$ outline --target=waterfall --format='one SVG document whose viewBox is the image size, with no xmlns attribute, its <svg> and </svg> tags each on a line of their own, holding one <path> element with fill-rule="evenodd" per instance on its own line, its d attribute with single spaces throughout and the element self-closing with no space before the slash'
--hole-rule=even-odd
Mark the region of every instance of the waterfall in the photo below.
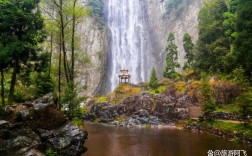
<svg viewBox="0 0 252 156">
<path fill-rule="evenodd" d="M 119 84 L 118 75 L 121 69 L 128 69 L 130 73 L 131 77 L 131 83 L 136 84 L 140 82 L 146 81 L 148 75 L 150 70 L 149 64 L 151 64 L 150 60 L 148 31 L 147 31 L 145 15 L 144 11 L 143 6 L 144 1 L 140 0 L 108 0 L 106 8 L 107 24 L 111 31 L 111 37 L 110 52 L 108 59 L 108 64 L 110 87 L 107 91 L 111 91 Z"/>
</svg>

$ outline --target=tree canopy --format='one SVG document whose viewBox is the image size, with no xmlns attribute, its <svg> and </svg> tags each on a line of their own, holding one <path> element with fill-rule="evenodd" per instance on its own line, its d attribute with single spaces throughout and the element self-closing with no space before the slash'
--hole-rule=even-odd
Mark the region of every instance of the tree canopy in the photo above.
<svg viewBox="0 0 252 156">
<path fill-rule="evenodd" d="M 167 78 L 173 79 L 177 79 L 178 78 L 178 74 L 175 69 L 178 67 L 179 67 L 179 65 L 177 61 L 178 57 L 178 53 L 176 44 L 175 43 L 175 38 L 174 33 L 170 32 L 172 33 L 169 33 L 168 38 L 167 40 L 168 44 L 165 50 L 166 50 L 167 53 L 166 58 L 166 62 L 165 67 L 163 71 L 163 76 Z"/>
<path fill-rule="evenodd" d="M 24 1 L 16 0 L 0 0 L 0 44 L 1 48 L 0 51 L 1 61 L 1 68 L 9 66 L 9 67 L 13 68 L 8 103 L 10 104 L 12 103 L 16 81 L 16 77 L 22 68 L 27 65 L 31 61 L 36 61 L 38 57 L 39 46 L 38 48 L 39 43 L 43 42 L 45 38 L 45 32 L 43 28 L 43 19 L 41 18 L 41 14 L 38 6 L 39 4 L 39 0 L 22 0 Z"/>
<path fill-rule="evenodd" d="M 191 66 L 194 58 L 194 51 L 193 53 L 194 44 L 192 42 L 191 36 L 187 33 L 185 33 L 183 37 L 183 47 L 186 54 L 185 57 L 187 60 L 187 61 L 184 66 L 183 69 L 185 69 Z"/>
<path fill-rule="evenodd" d="M 158 87 L 158 81 L 155 68 L 153 66 L 151 74 L 151 76 L 149 81 L 149 85 L 150 87 L 155 89 L 156 88 Z"/>
</svg>

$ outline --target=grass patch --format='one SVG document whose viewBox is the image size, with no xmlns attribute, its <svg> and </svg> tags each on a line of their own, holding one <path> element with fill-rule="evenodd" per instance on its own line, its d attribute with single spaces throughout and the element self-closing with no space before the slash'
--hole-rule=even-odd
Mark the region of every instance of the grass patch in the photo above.
<svg viewBox="0 0 252 156">
<path fill-rule="evenodd" d="M 87 106 L 82 106 L 84 107 L 80 107 L 80 110 L 81 114 L 85 114 L 88 113 L 88 109 Z"/>
<path fill-rule="evenodd" d="M 52 148 L 48 148 L 46 151 L 46 156 L 57 156 L 57 152 L 53 149 Z"/>
<path fill-rule="evenodd" d="M 156 89 L 152 89 L 148 90 L 151 94 L 155 94 L 164 92 L 167 88 L 167 85 L 162 85 L 160 86 Z"/>
<path fill-rule="evenodd" d="M 100 118 L 96 118 L 94 121 L 95 123 L 99 123 L 101 121 Z"/>
<path fill-rule="evenodd" d="M 184 81 L 180 81 L 176 83 L 175 83 L 174 87 L 175 87 L 176 92 L 181 94 L 182 93 L 185 91 L 186 87 L 186 83 Z"/>
<path fill-rule="evenodd" d="M 150 124 L 146 124 L 145 127 L 146 128 L 151 128 L 151 125 Z"/>
<path fill-rule="evenodd" d="M 245 132 L 252 135 L 252 125 L 243 126 L 245 125 L 242 123 L 235 123 L 220 121 L 214 121 L 213 124 L 213 126 L 222 130 L 233 131 L 242 132 L 246 133 Z"/>
<path fill-rule="evenodd" d="M 212 122 L 208 121 L 209 122 L 205 121 L 203 121 L 199 122 L 199 120 L 197 124 L 200 126 L 209 127 L 214 127 L 221 130 L 225 131 L 234 132 L 243 133 L 245 137 L 250 138 L 252 137 L 252 126 L 251 124 L 246 126 L 242 123 L 236 123 L 221 121 L 210 121 Z M 189 123 L 191 122 L 187 123 L 187 124 L 191 124 Z"/>
<path fill-rule="evenodd" d="M 138 87 L 128 84 L 120 84 L 113 92 L 109 94 L 107 100 L 113 104 L 114 104 L 114 105 L 119 103 L 120 102 L 124 99 L 128 97 L 136 94 L 142 91 L 140 87 Z"/>
<path fill-rule="evenodd" d="M 81 119 L 80 119 L 76 117 L 72 119 L 72 123 L 80 128 L 84 128 L 85 126 Z"/>
<path fill-rule="evenodd" d="M 97 97 L 95 100 L 98 102 L 107 102 L 107 97 L 105 96 L 100 96 L 102 97 Z"/>
<path fill-rule="evenodd" d="M 219 112 L 231 113 L 229 112 L 233 113 L 240 111 L 239 110 L 239 106 L 237 104 L 233 103 L 233 104 L 222 105 L 218 105 L 218 107 L 216 111 Z"/>
<path fill-rule="evenodd" d="M 241 139 L 237 137 L 236 137 L 231 140 L 236 143 L 242 142 L 241 141 Z"/>
</svg>

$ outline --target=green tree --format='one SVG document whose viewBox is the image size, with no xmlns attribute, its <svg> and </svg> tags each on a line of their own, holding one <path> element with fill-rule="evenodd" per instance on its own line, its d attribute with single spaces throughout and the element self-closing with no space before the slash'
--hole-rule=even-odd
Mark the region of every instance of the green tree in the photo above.
<svg viewBox="0 0 252 156">
<path fill-rule="evenodd" d="M 239 108 L 239 112 L 244 121 L 245 125 L 247 125 L 252 116 L 252 88 L 248 88 L 244 93 L 237 98 L 236 103 L 238 104 Z"/>
<path fill-rule="evenodd" d="M 1 0 L 0 3 L 0 36 L 9 36 L 6 38 L 2 38 L 1 43 L 7 50 L 10 57 L 12 61 L 10 65 L 13 69 L 11 79 L 10 90 L 8 100 L 8 104 L 12 104 L 15 88 L 16 83 L 17 75 L 20 71 L 22 64 L 25 64 L 31 60 L 36 57 L 38 50 L 38 44 L 42 42 L 45 38 L 45 34 L 43 28 L 43 20 L 42 20 L 39 8 L 39 0 L 22 0 L 24 1 L 16 0 Z M 4 44 L 5 41 L 8 40 L 8 44 Z"/>
<path fill-rule="evenodd" d="M 236 27 L 237 35 L 234 43 L 235 45 L 235 49 L 238 60 L 236 61 L 242 66 L 245 71 L 245 73 L 249 78 L 250 76 L 250 82 L 252 82 L 252 56 L 252 21 L 252 1 L 250 0 L 238 0 L 239 4 L 237 7 L 237 20 Z"/>
<path fill-rule="evenodd" d="M 51 36 L 50 39 L 50 44 L 47 46 L 51 53 L 51 58 L 50 62 L 54 62 L 51 60 L 56 58 L 57 65 L 51 64 L 57 68 L 58 68 L 57 78 L 58 76 L 58 101 L 61 101 L 62 90 L 71 83 L 72 86 L 75 86 L 74 80 L 75 72 L 77 71 L 75 67 L 75 63 L 77 62 L 78 54 L 80 50 L 80 35 L 76 34 L 76 29 L 79 23 L 83 22 L 84 17 L 88 16 L 92 12 L 91 7 L 85 7 L 81 5 L 79 0 L 53 0 L 48 3 L 42 3 L 42 8 L 44 12 L 48 31 L 49 31 Z M 58 56 L 52 57 L 53 53 L 54 55 L 56 54 L 51 52 L 54 46 L 54 51 L 58 51 Z M 58 102 L 58 106 L 60 109 L 60 105 Z M 62 75 L 63 73 L 65 76 L 64 78 Z"/>
<path fill-rule="evenodd" d="M 166 58 L 166 62 L 165 67 L 163 72 L 163 76 L 166 78 L 174 79 L 175 80 L 179 78 L 179 74 L 177 73 L 175 69 L 179 67 L 179 65 L 177 61 L 178 57 L 178 53 L 176 44 L 173 42 L 175 42 L 174 39 L 175 41 L 174 33 L 170 32 L 172 33 L 169 33 L 168 38 L 167 40 L 168 44 L 165 50 L 166 50 L 167 53 Z"/>
<path fill-rule="evenodd" d="M 155 68 L 153 66 L 152 70 L 151 75 L 149 82 L 149 86 L 154 89 L 156 89 L 157 88 L 159 84 L 158 85 L 158 81 Z"/>
<path fill-rule="evenodd" d="M 203 115 L 206 120 L 211 121 L 212 119 L 211 113 L 215 111 L 216 110 L 216 106 L 212 100 L 211 93 L 211 88 L 208 82 L 206 77 L 204 75 L 203 78 L 204 76 L 203 80 L 201 92 L 202 92 L 203 100 L 204 104 L 202 105 L 202 109 L 204 114 Z"/>
<path fill-rule="evenodd" d="M 232 56 L 233 56 L 230 50 L 230 45 L 229 38 L 225 34 L 225 30 L 223 26 L 224 18 L 223 14 L 228 11 L 227 5 L 224 0 L 207 0 L 200 11 L 199 16 L 199 39 L 197 43 L 195 62 L 196 69 L 207 72 L 213 73 L 217 73 L 222 72 L 227 73 L 231 72 L 235 65 L 235 61 Z"/>
<path fill-rule="evenodd" d="M 9 66 L 10 62 L 10 57 L 9 57 L 7 52 L 5 46 L 3 46 L 0 42 L 0 68 L 1 80 L 0 84 L 1 82 L 1 89 L 0 93 L 1 91 L 2 106 L 5 106 L 5 95 L 4 80 L 4 70 Z M 2 40 L 2 37 L 4 36 L 0 36 L 0 40 Z"/>
<path fill-rule="evenodd" d="M 192 65 L 193 59 L 194 59 L 194 55 L 193 51 L 194 45 L 192 42 L 191 36 L 187 33 L 185 33 L 183 37 L 183 47 L 186 54 L 185 57 L 187 60 L 187 61 L 184 66 L 183 68 L 184 70 Z"/>
<path fill-rule="evenodd" d="M 64 92 L 62 97 L 62 101 L 61 101 L 63 105 L 64 109 L 66 113 L 69 117 L 71 119 L 78 115 L 80 112 L 80 101 L 78 97 L 77 98 L 77 94 L 76 87 L 74 86 L 70 83 L 69 82 L 66 88 L 65 86 Z"/>
</svg>

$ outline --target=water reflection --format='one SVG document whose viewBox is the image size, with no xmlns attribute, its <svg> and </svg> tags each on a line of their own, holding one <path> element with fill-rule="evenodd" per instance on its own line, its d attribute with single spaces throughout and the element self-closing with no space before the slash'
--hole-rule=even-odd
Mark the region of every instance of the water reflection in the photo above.
<svg viewBox="0 0 252 156">
<path fill-rule="evenodd" d="M 202 156 L 207 155 L 207 150 L 241 150 L 245 149 L 247 151 L 248 155 L 252 154 L 252 149 L 246 146 L 244 146 L 230 142 L 205 134 L 192 133 L 174 129 L 142 128 L 135 128 L 115 127 L 106 125 L 94 124 L 86 124 L 86 128 L 89 134 L 89 137 L 85 144 L 88 150 L 83 156 Z"/>
</svg>

